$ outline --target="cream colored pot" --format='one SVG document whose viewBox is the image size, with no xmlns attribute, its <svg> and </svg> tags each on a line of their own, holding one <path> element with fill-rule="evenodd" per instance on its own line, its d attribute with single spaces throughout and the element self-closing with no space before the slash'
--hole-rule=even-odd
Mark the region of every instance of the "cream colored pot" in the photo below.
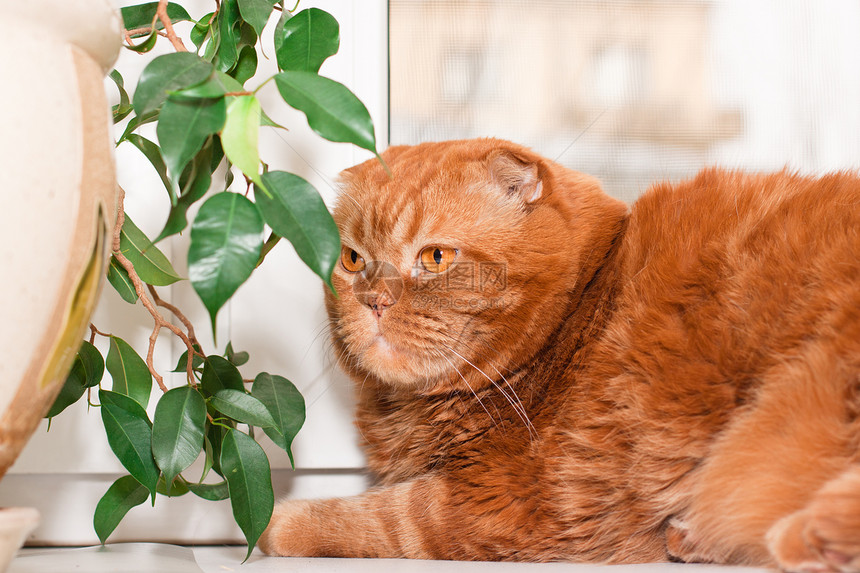
<svg viewBox="0 0 860 573">
<path fill-rule="evenodd" d="M 4 23 L 0 44 L 0 197 L 0 375 L 0 477 L 8 470 L 59 392 L 86 330 L 102 281 L 115 217 L 116 187 L 110 114 L 102 82 L 117 56 L 121 40 L 121 21 L 109 0 L 0 0 L 0 22 Z M 15 519 L 24 524 L 36 525 L 17 512 Z M 9 536 L 0 522 L 0 536 Z M 20 532 L 11 535 L 23 540 Z"/>
</svg>

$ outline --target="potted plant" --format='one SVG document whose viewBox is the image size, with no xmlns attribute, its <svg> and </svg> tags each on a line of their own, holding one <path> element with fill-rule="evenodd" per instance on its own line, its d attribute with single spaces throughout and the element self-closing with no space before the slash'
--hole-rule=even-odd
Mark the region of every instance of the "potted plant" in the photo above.
<svg viewBox="0 0 860 573">
<path fill-rule="evenodd" d="M 94 527 L 103 543 L 130 508 L 161 496 L 193 494 L 209 500 L 230 499 L 234 517 L 245 536 L 249 555 L 271 516 L 274 501 L 268 457 L 255 439 L 255 428 L 287 452 L 304 419 L 304 400 L 294 385 L 282 376 L 261 371 L 248 380 L 239 370 L 249 357 L 228 344 L 222 354 L 200 343 L 193 324 L 182 310 L 164 301 L 157 290 L 182 279 L 158 245 L 167 237 L 188 232 L 188 279 L 205 307 L 214 336 L 218 312 L 282 239 L 289 241 L 303 261 L 331 288 L 330 274 L 341 253 L 338 231 L 317 190 L 299 175 L 270 169 L 260 159 L 257 140 L 260 128 L 280 129 L 263 109 L 257 91 L 272 82 L 284 103 L 304 113 L 311 128 L 324 139 L 350 143 L 377 154 L 374 128 L 365 106 L 343 85 L 319 74 L 322 63 L 339 50 L 339 23 L 325 11 L 314 8 L 300 10 L 272 0 L 221 0 L 211 13 L 191 16 L 180 4 L 161 1 L 122 8 L 126 48 L 147 55 L 157 43 L 169 42 L 175 51 L 151 59 L 132 93 L 118 71 L 110 72 L 120 97 L 113 109 L 113 121 L 126 123 L 115 144 L 135 146 L 157 171 L 163 187 L 152 190 L 154 199 L 170 205 L 161 232 L 150 238 L 133 221 L 120 190 L 107 275 L 110 284 L 130 304 L 142 304 L 153 320 L 148 346 L 138 349 L 92 324 L 59 395 L 45 416 L 52 417 L 84 396 L 98 405 L 110 446 L 128 473 L 112 484 L 95 508 Z M 184 374 L 185 385 L 169 389 L 153 363 L 157 339 L 166 333 L 181 340 L 186 349 L 175 368 Z M 270 21 L 275 24 L 273 45 L 262 50 L 276 58 L 279 72 L 263 80 L 256 78 L 261 34 Z M 147 411 L 153 383 L 162 391 L 151 419 Z M 200 456 L 205 457 L 204 471 L 193 476 L 182 474 Z M 182 40 L 172 26 L 178 22 L 192 22 L 189 36 Z M 109 350 L 104 358 L 93 343 L 100 335 L 109 338 Z M 140 134 L 147 124 L 155 124 L 155 139 Z M 111 374 L 111 387 L 107 387 L 104 370 Z"/>
</svg>

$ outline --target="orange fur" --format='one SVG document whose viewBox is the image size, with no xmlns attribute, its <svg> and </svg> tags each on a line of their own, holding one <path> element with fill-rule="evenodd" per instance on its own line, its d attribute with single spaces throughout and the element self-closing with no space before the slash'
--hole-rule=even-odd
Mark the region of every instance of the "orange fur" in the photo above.
<svg viewBox="0 0 860 573">
<path fill-rule="evenodd" d="M 394 303 L 383 279 L 363 278 L 373 293 L 388 297 L 382 310 L 349 291 L 356 276 L 339 267 L 332 278 L 341 297 L 326 296 L 339 364 L 355 379 L 358 396 L 357 422 L 378 487 L 356 498 L 281 503 L 260 545 L 271 554 L 550 561 L 635 562 L 674 559 L 777 566 L 801 571 L 860 571 L 860 222 L 860 178 L 846 173 L 811 179 L 786 172 L 757 176 L 712 168 L 681 184 L 656 184 L 630 208 L 603 194 L 595 180 L 562 167 L 510 142 L 472 140 L 393 148 L 384 153 L 391 177 L 374 161 L 349 169 L 335 215 L 345 244 L 368 262 L 386 261 L 403 287 Z M 421 269 L 417 254 L 429 244 L 458 249 L 454 265 L 439 275 Z M 483 269 L 505 268 L 504 280 L 481 281 Z"/>
</svg>

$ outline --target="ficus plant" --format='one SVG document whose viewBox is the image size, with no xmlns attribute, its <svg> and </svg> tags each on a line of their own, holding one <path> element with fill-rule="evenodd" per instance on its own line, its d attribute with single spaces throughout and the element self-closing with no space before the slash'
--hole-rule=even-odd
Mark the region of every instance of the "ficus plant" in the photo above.
<svg viewBox="0 0 860 573">
<path fill-rule="evenodd" d="M 262 108 L 256 91 L 273 81 L 285 104 L 304 113 L 312 130 L 326 140 L 351 143 L 377 154 L 373 124 L 365 107 L 347 87 L 318 73 L 323 62 L 339 50 L 339 26 L 333 15 L 316 8 L 285 7 L 282 0 L 216 0 L 214 12 L 193 18 L 181 5 L 164 0 L 122 8 L 126 48 L 146 56 L 162 37 L 171 43 L 175 51 L 150 60 L 131 94 L 118 70 L 111 73 L 120 98 L 113 110 L 114 123 L 127 122 L 115 144 L 135 146 L 157 172 L 164 187 L 151 192 L 170 207 L 161 231 L 151 239 L 124 212 L 122 191 L 107 279 L 128 304 L 143 304 L 155 324 L 145 353 L 91 324 L 91 339 L 83 342 L 67 380 L 46 418 L 54 416 L 83 397 L 100 410 L 109 445 L 128 473 L 112 484 L 96 506 L 93 525 L 102 544 L 132 507 L 161 496 L 196 495 L 208 500 L 230 500 L 235 521 L 245 535 L 250 553 L 271 518 L 274 501 L 269 459 L 254 437 L 257 428 L 292 457 L 291 444 L 305 419 L 305 403 L 297 388 L 284 377 L 262 371 L 247 380 L 239 369 L 248 361 L 248 353 L 235 351 L 230 342 L 220 354 L 202 347 L 186 314 L 160 297 L 157 289 L 183 280 L 157 243 L 190 228 L 187 255 L 188 280 L 207 310 L 214 335 L 218 312 L 282 238 L 288 240 L 304 263 L 331 288 L 331 274 L 341 252 L 338 229 L 315 187 L 290 172 L 268 170 L 258 151 L 259 128 L 279 129 Z M 155 342 L 164 328 L 180 339 L 186 348 L 174 371 L 184 373 L 185 384 L 169 390 L 153 364 Z M 276 21 L 273 47 L 261 47 L 261 53 L 275 55 L 279 72 L 249 90 L 245 84 L 256 75 L 261 34 L 270 21 Z M 190 21 L 189 51 L 172 24 Z M 154 380 L 161 392 L 151 420 L 147 412 Z M 109 337 L 109 349 L 105 358 L 93 343 L 97 335 Z M 141 136 L 140 127 L 155 122 L 156 141 Z M 247 183 L 239 193 L 229 190 L 236 175 Z M 188 476 L 190 466 L 203 455 L 203 470 Z M 110 387 L 102 380 L 105 368 L 110 375 Z"/>
</svg>

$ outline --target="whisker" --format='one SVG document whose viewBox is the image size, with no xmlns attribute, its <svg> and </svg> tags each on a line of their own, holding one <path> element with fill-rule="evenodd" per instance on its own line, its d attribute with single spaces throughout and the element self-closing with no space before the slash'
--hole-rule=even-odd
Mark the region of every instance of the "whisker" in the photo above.
<svg viewBox="0 0 860 573">
<path fill-rule="evenodd" d="M 528 417 L 525 406 L 513 386 L 499 369 L 495 363 L 491 360 L 484 358 L 487 363 L 505 383 L 519 406 L 520 411 L 526 419 L 526 423 L 529 428 L 530 434 L 536 430 Z M 475 348 L 462 339 L 457 339 L 444 333 L 439 333 L 448 337 L 449 340 L 458 344 L 475 352 Z M 502 388 L 498 388 L 502 393 L 510 402 L 510 398 Z M 505 366 L 501 366 L 509 373 L 514 373 L 515 371 Z M 495 354 L 499 354 L 498 349 L 490 348 Z M 511 401 L 512 407 L 517 408 Z"/>
<path fill-rule="evenodd" d="M 498 383 L 465 357 L 452 348 L 445 345 L 447 349 L 452 352 L 486 378 L 506 399 L 529 431 L 530 437 L 536 431 L 527 414 L 521 402 L 517 399 L 519 403 L 515 403 L 513 399 Z"/>
<path fill-rule="evenodd" d="M 475 397 L 480 405 L 494 425 L 494 426 L 498 427 L 494 417 L 490 413 L 481 399 L 456 366 L 452 361 L 439 350 L 435 349 L 438 355 L 445 359 L 457 373 Z"/>
<path fill-rule="evenodd" d="M 496 356 L 502 353 L 498 349 L 485 343 L 482 343 L 482 348 L 478 348 L 473 345 L 471 345 L 465 340 L 451 335 L 444 332 L 437 332 L 452 342 L 468 349 L 473 352 L 482 351 L 486 349 L 490 350 Z M 494 369 L 501 375 L 498 369 L 500 367 L 511 375 L 516 371 L 504 365 L 500 365 L 485 357 L 484 358 L 489 364 L 493 365 Z"/>
</svg>

